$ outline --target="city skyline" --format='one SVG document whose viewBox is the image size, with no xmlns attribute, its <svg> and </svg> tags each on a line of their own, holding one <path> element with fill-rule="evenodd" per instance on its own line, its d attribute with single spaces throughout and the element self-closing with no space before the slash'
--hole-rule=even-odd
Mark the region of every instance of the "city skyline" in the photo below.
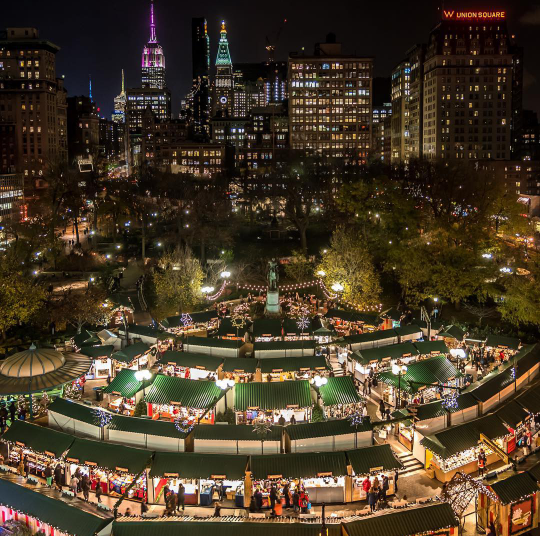
<svg viewBox="0 0 540 536">
<path fill-rule="evenodd" d="M 212 59 L 216 55 L 221 19 L 226 20 L 233 63 L 262 62 L 267 58 L 265 35 L 274 40 L 286 17 L 287 21 L 276 47 L 276 60 L 286 60 L 290 51 L 300 51 L 303 45 L 308 53 L 315 42 L 322 42 L 328 32 L 334 32 L 347 52 L 374 57 L 374 75 L 389 77 L 393 68 L 402 60 L 407 49 L 419 42 L 425 42 L 429 31 L 441 17 L 436 5 L 424 1 L 417 3 L 414 12 L 390 1 L 393 16 L 387 20 L 388 6 L 345 6 L 330 13 L 323 10 L 323 4 L 316 2 L 307 14 L 298 7 L 278 2 L 269 13 L 262 14 L 248 5 L 223 8 L 221 4 L 212 0 L 192 8 L 157 0 L 155 4 L 155 17 L 159 30 L 159 40 L 167 56 L 167 84 L 172 94 L 173 113 L 179 112 L 180 100 L 186 96 L 192 85 L 191 38 L 191 17 L 203 16 L 207 19 Z M 94 12 L 84 14 L 85 26 L 66 26 L 38 3 L 28 0 L 6 7 L 5 14 L 6 26 L 37 26 L 41 37 L 59 45 L 57 74 L 66 76 L 65 85 L 70 95 L 88 94 L 88 74 L 92 76 L 94 98 L 102 115 L 108 117 L 113 108 L 113 99 L 119 92 L 120 73 L 124 68 L 127 87 L 138 87 L 140 83 L 140 51 L 148 39 L 149 0 L 137 0 L 128 4 L 123 0 L 116 3 L 119 12 L 126 13 L 124 22 L 106 20 L 105 3 L 96 2 Z M 524 107 L 540 111 L 540 65 L 530 59 L 534 49 L 535 29 L 540 22 L 540 15 L 523 0 L 511 4 L 492 7 L 507 10 L 508 28 L 516 37 L 517 43 L 525 48 Z M 470 2 L 455 1 L 449 8 L 476 7 Z M 57 13 L 62 11 L 63 0 L 57 0 Z M 106 49 L 100 44 L 104 39 L 110 44 Z M 370 20 L 381 21 L 381 24 L 369 24 Z M 349 16 L 341 17 L 346 7 Z M 70 8 L 73 17 L 77 17 L 77 12 Z M 381 25 L 388 30 L 381 32 Z"/>
</svg>

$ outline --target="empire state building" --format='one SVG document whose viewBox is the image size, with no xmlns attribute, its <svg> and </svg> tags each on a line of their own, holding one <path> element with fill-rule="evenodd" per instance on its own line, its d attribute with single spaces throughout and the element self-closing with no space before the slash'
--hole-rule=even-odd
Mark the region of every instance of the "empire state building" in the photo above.
<svg viewBox="0 0 540 536">
<path fill-rule="evenodd" d="M 157 42 L 155 22 L 154 21 L 154 7 L 153 0 L 151 0 L 150 13 L 150 38 L 143 50 L 142 59 L 142 86 L 145 88 L 153 88 L 162 89 L 166 87 L 165 76 L 165 57 L 161 45 Z"/>
</svg>

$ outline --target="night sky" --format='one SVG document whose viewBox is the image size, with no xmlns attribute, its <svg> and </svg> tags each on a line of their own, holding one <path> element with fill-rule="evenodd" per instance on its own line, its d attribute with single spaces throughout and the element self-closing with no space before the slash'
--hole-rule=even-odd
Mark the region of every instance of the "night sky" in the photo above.
<svg viewBox="0 0 540 536">
<path fill-rule="evenodd" d="M 389 0 L 385 1 L 319 0 L 302 1 L 296 0 L 220 0 L 155 0 L 155 15 L 158 39 L 166 54 L 167 82 L 172 92 L 173 108 L 176 112 L 191 83 L 191 18 L 197 16 L 207 17 L 212 52 L 211 63 L 215 63 L 220 19 L 226 19 L 233 64 L 237 62 L 254 62 L 266 60 L 265 35 L 275 35 L 285 18 L 287 19 L 276 50 L 276 59 L 286 59 L 289 51 L 304 49 L 311 53 L 315 42 L 324 41 L 327 32 L 334 32 L 343 44 L 346 52 L 375 57 L 375 76 L 389 76 L 392 69 L 412 44 L 427 41 L 429 31 L 440 18 L 437 0 Z M 113 106 L 113 99 L 120 91 L 121 68 L 125 69 L 127 87 L 140 87 L 140 65 L 142 49 L 149 36 L 149 0 L 90 0 L 85 2 L 74 0 L 7 0 L 2 4 L 2 26 L 36 26 L 40 31 L 40 36 L 57 44 L 63 49 L 57 54 L 57 75 L 65 75 L 65 84 L 70 95 L 88 94 L 88 75 L 92 74 L 93 96 L 104 115 L 109 116 Z M 522 0 L 493 4 L 446 0 L 445 8 L 507 10 L 509 32 L 516 35 L 518 43 L 525 47 L 524 107 L 540 111 L 540 62 L 537 57 L 540 46 L 540 1 Z"/>
</svg>

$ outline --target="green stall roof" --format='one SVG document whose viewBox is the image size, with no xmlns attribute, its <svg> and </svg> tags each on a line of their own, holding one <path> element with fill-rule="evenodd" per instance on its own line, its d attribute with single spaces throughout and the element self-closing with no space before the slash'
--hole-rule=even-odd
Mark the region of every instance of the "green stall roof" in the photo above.
<svg viewBox="0 0 540 536">
<path fill-rule="evenodd" d="M 235 385 L 234 400 L 234 406 L 237 411 L 245 411 L 251 408 L 263 410 L 281 410 L 290 407 L 306 408 L 313 406 L 309 382 L 304 380 L 300 381 L 275 382 L 261 383 L 238 383 Z"/>
<path fill-rule="evenodd" d="M 115 293 L 108 297 L 108 300 L 111 301 L 116 308 L 124 308 L 129 310 L 134 311 L 135 309 L 132 302 L 130 297 L 126 295 Z"/>
<path fill-rule="evenodd" d="M 138 357 L 146 353 L 150 350 L 150 346 L 142 342 L 137 342 L 126 347 L 116 352 L 112 355 L 112 359 L 121 362 L 128 364 L 135 360 Z"/>
<path fill-rule="evenodd" d="M 302 330 L 298 325 L 299 319 L 295 318 L 286 318 L 283 322 L 283 333 L 285 336 L 290 335 L 313 334 L 313 323 L 311 318 L 307 318 L 309 325 Z"/>
<path fill-rule="evenodd" d="M 513 350 L 518 350 L 521 341 L 517 338 L 503 336 L 491 334 L 486 338 L 485 346 L 488 346 L 498 348 L 507 348 Z"/>
<path fill-rule="evenodd" d="M 127 330 L 130 335 L 136 335 L 143 336 L 151 338 L 159 339 L 166 338 L 170 337 L 171 335 L 163 330 L 154 328 L 149 326 L 145 326 L 132 324 L 133 325 L 129 325 Z M 125 330 L 122 326 L 118 331 L 125 332 Z"/>
<path fill-rule="evenodd" d="M 360 322 L 372 325 L 377 325 L 379 322 L 379 315 L 370 313 L 363 312 L 347 311 L 339 309 L 331 309 L 326 313 L 325 317 L 328 318 L 338 319 L 349 322 Z"/>
<path fill-rule="evenodd" d="M 412 324 L 410 325 L 402 326 L 394 328 L 394 330 L 397 334 L 397 335 L 401 337 L 405 336 L 418 334 L 422 334 L 422 331 L 420 327 L 416 325 Z"/>
<path fill-rule="evenodd" d="M 282 327 L 280 319 L 275 319 L 267 318 L 263 319 L 254 320 L 252 328 L 253 337 L 263 337 L 267 336 L 274 337 L 282 337 Z"/>
<path fill-rule="evenodd" d="M 79 421 L 96 426 L 96 417 L 95 410 L 98 408 L 89 406 L 58 397 L 48 407 L 48 412 L 54 412 Z"/>
<path fill-rule="evenodd" d="M 352 376 L 343 376 L 341 377 L 331 377 L 327 378 L 327 383 L 319 387 L 319 391 L 324 405 L 329 406 L 341 404 L 350 404 L 359 402 L 363 399 L 358 393 L 353 380 Z"/>
<path fill-rule="evenodd" d="M 261 437 L 257 434 L 256 430 L 253 426 L 243 425 L 228 425 L 216 424 L 214 425 L 197 425 L 194 429 L 194 438 L 199 440 L 250 441 L 260 441 Z M 282 436 L 283 427 L 279 426 L 272 426 L 269 432 L 264 437 L 264 441 L 280 441 Z"/>
<path fill-rule="evenodd" d="M 196 312 L 189 313 L 189 315 L 192 320 L 192 324 L 187 325 L 201 324 L 205 324 L 218 319 L 218 315 L 216 309 L 211 309 L 211 310 Z M 161 321 L 162 326 L 167 329 L 177 328 L 184 325 L 181 315 L 177 315 L 171 316 Z"/>
<path fill-rule="evenodd" d="M 348 536 L 382 535 L 387 536 L 409 536 L 433 532 L 450 527 L 459 527 L 459 522 L 449 503 L 438 503 L 425 506 L 418 506 L 408 509 L 385 513 L 363 519 L 342 523 Z"/>
<path fill-rule="evenodd" d="M 123 397 L 131 398 L 143 388 L 143 383 L 138 381 L 135 377 L 135 371 L 130 369 L 121 369 L 117 374 L 110 384 L 102 389 L 103 393 L 108 394 L 118 394 Z"/>
<path fill-rule="evenodd" d="M 326 476 L 343 476 L 347 475 L 347 461 L 344 452 L 323 452 L 319 453 L 299 453 L 267 455 L 252 455 L 250 458 L 250 469 L 255 479 L 265 479 L 270 477 L 281 478 L 312 478 L 325 473 L 330 473 Z"/>
<path fill-rule="evenodd" d="M 419 353 L 416 347 L 411 343 L 407 342 L 398 344 L 388 345 L 380 347 L 365 349 L 356 351 L 355 354 L 359 357 L 358 361 L 363 364 L 366 365 L 375 360 L 379 362 L 386 358 L 395 359 L 400 359 L 405 356 L 415 356 Z"/>
<path fill-rule="evenodd" d="M 10 427 L 1 437 L 2 440 L 13 443 L 21 443 L 27 448 L 39 453 L 52 452 L 55 458 L 60 458 L 64 452 L 66 452 L 75 439 L 70 435 L 48 428 L 25 422 L 26 421 L 15 420 Z"/>
<path fill-rule="evenodd" d="M 438 336 L 448 338 L 453 338 L 459 341 L 463 341 L 464 337 L 465 337 L 465 333 L 462 329 L 455 325 L 451 325 L 447 327 L 441 332 L 439 332 Z"/>
<path fill-rule="evenodd" d="M 86 346 L 99 345 L 101 341 L 97 335 L 93 332 L 83 329 L 81 332 L 73 337 L 73 341 L 78 348 L 81 348 Z"/>
<path fill-rule="evenodd" d="M 402 468 L 402 463 L 396 458 L 389 444 L 384 444 L 345 451 L 348 459 L 356 475 L 364 475 L 376 472 L 396 470 Z"/>
<path fill-rule="evenodd" d="M 114 345 L 100 345 L 98 346 L 86 346 L 81 349 L 80 353 L 94 359 L 103 358 L 105 357 L 110 358 L 114 350 Z"/>
<path fill-rule="evenodd" d="M 313 350 L 316 346 L 316 342 L 313 340 L 299 340 L 297 341 L 267 341 L 255 342 L 253 346 L 254 352 L 261 351 L 281 351 L 285 352 L 291 350 Z"/>
<path fill-rule="evenodd" d="M 169 404 L 174 403 L 184 407 L 190 408 L 205 409 L 213 407 L 225 392 L 212 381 L 194 380 L 186 379 L 178 377 L 172 377 L 158 374 L 150 388 L 147 392 L 145 399 L 146 402 L 158 404 Z"/>
<path fill-rule="evenodd" d="M 517 402 L 515 400 L 511 400 L 498 409 L 494 412 L 497 417 L 504 423 L 510 427 L 515 429 L 519 424 L 523 423 L 528 416 L 528 412 L 523 409 L 521 405 Z"/>
<path fill-rule="evenodd" d="M 67 534 L 75 536 L 93 536 L 99 532 L 112 521 L 112 516 L 105 518 L 87 512 L 76 506 L 71 505 L 63 501 L 43 494 L 0 478 L 0 504 L 35 518 Z"/>
<path fill-rule="evenodd" d="M 173 422 L 164 421 L 120 415 L 114 415 L 112 420 L 108 427 L 109 430 L 114 430 L 118 431 L 134 433 L 179 439 L 184 439 L 188 434 L 179 432 Z"/>
<path fill-rule="evenodd" d="M 225 358 L 223 364 L 222 370 L 225 372 L 237 372 L 251 374 L 255 374 L 258 363 L 258 360 L 251 358 Z"/>
<path fill-rule="evenodd" d="M 530 388 L 526 390 L 515 399 L 515 401 L 525 408 L 528 411 L 534 413 L 540 413 L 540 392 L 538 392 L 534 389 Z"/>
<path fill-rule="evenodd" d="M 66 461 L 77 460 L 75 463 L 83 465 L 91 465 L 95 464 L 99 467 L 111 470 L 127 470 L 126 472 L 135 475 L 139 474 L 147 465 L 150 462 L 153 452 L 148 450 L 140 449 L 99 441 L 76 438 L 66 454 Z"/>
<path fill-rule="evenodd" d="M 173 363 L 178 367 L 191 368 L 195 368 L 215 372 L 219 367 L 223 361 L 223 358 L 213 356 L 206 354 L 201 354 L 189 352 L 171 351 L 169 350 L 164 352 L 162 357 L 160 358 L 159 363 L 165 365 Z"/>
<path fill-rule="evenodd" d="M 449 354 L 450 351 L 444 341 L 426 341 L 422 342 L 417 342 L 413 344 L 421 355 L 430 355 L 432 352 L 436 352 L 440 354 Z"/>
<path fill-rule="evenodd" d="M 266 536 L 276 536 L 276 532 L 281 536 L 321 536 L 322 525 L 315 523 L 279 523 L 279 529 L 274 522 L 252 522 L 246 519 L 245 521 L 223 522 L 197 520 L 192 522 L 185 522 L 154 520 L 138 521 L 115 521 L 113 525 L 113 536 L 207 536 L 212 533 L 221 536 Z M 341 524 L 327 524 L 328 536 L 342 536 Z"/>
<path fill-rule="evenodd" d="M 509 369 L 507 369 L 499 373 L 495 372 L 489 375 L 481 384 L 469 391 L 476 399 L 482 402 L 485 402 L 502 391 L 505 388 L 514 383 L 514 380 Z"/>
<path fill-rule="evenodd" d="M 437 400 L 426 404 L 420 405 L 415 408 L 417 413 L 415 415 L 418 421 L 426 420 L 443 416 L 447 415 L 447 410 L 443 405 L 441 400 Z"/>
<path fill-rule="evenodd" d="M 188 345 L 197 346 L 201 346 L 218 348 L 235 349 L 239 349 L 244 345 L 244 341 L 240 340 L 236 340 L 224 339 L 208 337 L 202 337 L 188 336 L 184 344 Z"/>
<path fill-rule="evenodd" d="M 540 462 L 537 462 L 537 463 L 527 470 L 527 471 L 536 481 L 540 483 Z"/>
<path fill-rule="evenodd" d="M 280 372 L 326 370 L 330 368 L 328 365 L 324 356 L 311 356 L 307 357 L 296 357 L 268 358 L 262 359 L 258 362 L 262 373 Z"/>
<path fill-rule="evenodd" d="M 352 434 L 356 432 L 364 432 L 372 430 L 372 425 L 369 418 L 365 418 L 362 423 L 356 426 L 351 425 L 351 421 L 347 419 L 330 420 L 312 423 L 302 423 L 285 427 L 285 431 L 289 436 L 291 440 L 301 440 L 314 438 Z"/>
<path fill-rule="evenodd" d="M 240 455 L 209 454 L 205 454 L 186 452 L 181 453 L 167 452 L 156 452 L 150 473 L 150 477 L 162 477 L 168 475 L 177 475 L 182 478 L 188 479 L 209 478 L 213 476 L 224 476 L 228 479 L 244 479 L 249 457 Z"/>
<path fill-rule="evenodd" d="M 508 504 L 519 501 L 523 497 L 536 493 L 539 489 L 536 479 L 528 472 L 523 472 L 508 477 L 488 485 L 499 498 L 502 504 Z"/>
<path fill-rule="evenodd" d="M 387 330 L 381 330 L 355 335 L 351 335 L 343 337 L 344 344 L 357 344 L 375 342 L 388 339 L 397 338 L 397 333 L 392 328 Z"/>
</svg>

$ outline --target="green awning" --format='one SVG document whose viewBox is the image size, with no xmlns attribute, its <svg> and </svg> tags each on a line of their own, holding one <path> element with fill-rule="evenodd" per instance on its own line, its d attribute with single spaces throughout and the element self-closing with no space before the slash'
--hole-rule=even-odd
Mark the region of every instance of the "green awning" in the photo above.
<svg viewBox="0 0 540 536">
<path fill-rule="evenodd" d="M 283 322 L 283 336 L 292 336 L 309 335 L 313 333 L 312 322 L 310 318 L 307 318 L 308 326 L 302 329 L 298 325 L 299 319 L 295 318 L 286 318 Z"/>
<path fill-rule="evenodd" d="M 365 475 L 376 472 L 388 471 L 399 469 L 403 466 L 394 454 L 389 444 L 385 444 L 346 451 L 347 457 L 356 475 Z"/>
<path fill-rule="evenodd" d="M 469 391 L 478 401 L 485 402 L 495 396 L 514 382 L 514 380 L 509 369 L 507 369 L 499 373 L 498 372 L 488 375 L 475 389 L 473 383 L 471 387 L 474 387 Z"/>
<path fill-rule="evenodd" d="M 392 512 L 343 523 L 347 536 L 364 536 L 368 535 L 395 536 L 410 536 L 421 534 L 438 533 L 440 530 L 459 526 L 459 522 L 449 503 L 436 503 L 425 506 L 421 506 Z"/>
<path fill-rule="evenodd" d="M 314 350 L 316 346 L 316 342 L 313 340 L 299 340 L 295 341 L 269 341 L 255 342 L 253 346 L 253 353 L 261 351 L 280 351 L 286 354 L 288 351 L 297 350 Z"/>
<path fill-rule="evenodd" d="M 159 329 L 154 328 L 149 326 L 136 325 L 132 324 L 134 325 L 129 325 L 127 330 L 130 336 L 137 335 L 142 337 L 146 337 L 151 338 L 156 340 L 171 337 L 171 334 Z M 125 329 L 121 326 L 118 330 L 122 333 L 125 333 Z"/>
<path fill-rule="evenodd" d="M 352 434 L 356 432 L 364 432 L 372 430 L 372 426 L 369 418 L 365 418 L 362 423 L 356 426 L 352 425 L 350 420 L 346 419 L 332 420 L 310 423 L 302 423 L 285 427 L 285 431 L 289 436 L 291 440 L 301 440 L 315 438 Z"/>
<path fill-rule="evenodd" d="M 93 536 L 98 533 L 107 525 L 112 522 L 112 516 L 105 518 L 90 513 L 77 506 L 66 503 L 62 500 L 50 497 L 44 494 L 0 478 L 0 504 L 39 520 L 64 533 L 75 536 Z"/>
<path fill-rule="evenodd" d="M 82 348 L 88 346 L 99 344 L 101 342 L 94 332 L 83 329 L 81 332 L 73 337 L 73 341 L 78 348 Z"/>
<path fill-rule="evenodd" d="M 313 478 L 319 476 L 343 476 L 347 475 L 347 461 L 344 452 L 323 452 L 319 453 L 299 453 L 268 455 L 252 455 L 250 458 L 250 469 L 255 479 L 278 478 Z"/>
<path fill-rule="evenodd" d="M 422 421 L 447 415 L 448 411 L 446 409 L 443 405 L 441 400 L 437 400 L 429 403 L 417 406 L 414 414 L 418 421 Z"/>
<path fill-rule="evenodd" d="M 255 374 L 258 363 L 258 360 L 251 358 L 224 358 L 222 370 L 225 372 L 233 372 L 249 374 Z"/>
<path fill-rule="evenodd" d="M 421 355 L 430 355 L 435 352 L 439 354 L 448 354 L 451 352 L 443 341 L 427 341 L 423 342 L 417 342 L 413 344 Z"/>
<path fill-rule="evenodd" d="M 413 335 L 417 335 L 422 336 L 422 331 L 420 327 L 416 325 L 405 325 L 407 326 L 402 326 L 394 328 L 394 330 L 400 338 L 401 337 Z"/>
<path fill-rule="evenodd" d="M 389 359 L 393 360 L 405 357 L 415 356 L 419 353 L 416 347 L 412 343 L 406 342 L 408 343 L 395 344 L 379 347 L 360 350 L 356 351 L 353 355 L 357 356 L 358 362 L 364 365 L 367 365 L 371 362 L 375 361 L 380 362 L 385 359 Z"/>
<path fill-rule="evenodd" d="M 127 309 L 133 312 L 135 309 L 131 300 L 129 296 L 117 293 L 116 293 L 108 297 L 108 300 L 113 304 L 114 308 L 122 308 Z"/>
<path fill-rule="evenodd" d="M 212 381 L 193 380 L 176 377 L 172 377 L 158 374 L 156 377 L 145 398 L 146 402 L 157 404 L 168 404 L 177 405 L 188 408 L 205 409 L 213 407 L 222 396 L 226 393 Z"/>
<path fill-rule="evenodd" d="M 263 319 L 254 320 L 252 328 L 253 337 L 282 337 L 282 328 L 280 319 L 271 319 L 267 318 Z"/>
<path fill-rule="evenodd" d="M 348 345 L 364 344 L 373 343 L 373 346 L 377 346 L 380 341 L 391 340 L 395 340 L 397 343 L 397 333 L 392 329 L 387 330 L 380 330 L 356 335 L 352 335 L 343 337 L 343 342 Z"/>
<path fill-rule="evenodd" d="M 19 420 L 15 420 L 10 427 L 1 437 L 3 441 L 15 443 L 30 449 L 38 453 L 52 453 L 57 460 L 65 453 L 74 441 L 73 436 L 48 428 L 29 423 Z"/>
<path fill-rule="evenodd" d="M 486 346 L 497 348 L 506 348 L 512 350 L 519 350 L 520 341 L 518 338 L 506 337 L 504 336 L 489 334 L 486 340 L 485 345 Z"/>
<path fill-rule="evenodd" d="M 114 360 L 128 364 L 132 362 L 137 358 L 142 355 L 146 353 L 150 350 L 150 346 L 142 342 L 137 342 L 126 347 L 116 352 L 111 356 Z"/>
<path fill-rule="evenodd" d="M 188 336 L 184 344 L 186 345 L 218 348 L 233 349 L 239 349 L 244 345 L 244 341 L 240 340 L 222 339 L 218 338 L 204 337 L 200 337 Z"/>
<path fill-rule="evenodd" d="M 164 452 L 156 452 L 150 473 L 150 477 L 172 477 L 177 475 L 181 478 L 187 479 L 212 478 L 225 478 L 233 480 L 240 480 L 244 479 L 246 470 L 248 463 L 248 457 L 240 455 L 209 454 L 205 454 L 186 452 L 182 453 Z"/>
<path fill-rule="evenodd" d="M 514 400 L 518 403 L 523 407 L 529 412 L 536 414 L 540 413 L 540 392 L 538 392 L 534 389 L 527 389 Z"/>
<path fill-rule="evenodd" d="M 524 497 L 537 493 L 539 489 L 536 479 L 526 471 L 521 473 L 513 475 L 488 485 L 504 505 L 517 502 Z"/>
<path fill-rule="evenodd" d="M 327 383 L 319 387 L 319 391 L 324 405 L 329 406 L 341 404 L 350 404 L 359 402 L 363 399 L 357 392 L 352 376 L 343 376 L 341 377 L 331 377 L 327 378 Z"/>
<path fill-rule="evenodd" d="M 504 423 L 508 426 L 514 429 L 518 427 L 521 424 L 523 424 L 529 415 L 527 411 L 517 402 L 515 400 L 511 400 L 495 411 L 494 414 Z"/>
<path fill-rule="evenodd" d="M 110 345 L 101 345 L 97 346 L 86 346 L 81 349 L 80 353 L 94 359 L 105 358 L 110 358 L 114 350 L 114 346 Z"/>
<path fill-rule="evenodd" d="M 113 471 L 123 471 L 135 475 L 139 474 L 149 463 L 153 453 L 148 450 L 134 448 L 101 441 L 96 441 L 84 439 L 76 438 L 65 457 L 68 462 L 91 466 L 98 465 L 96 466 Z"/>
<path fill-rule="evenodd" d="M 184 439 L 188 434 L 182 433 L 178 431 L 174 423 L 172 422 L 120 415 L 114 415 L 112 420 L 108 427 L 109 430 L 114 430 L 145 435 L 149 435 L 179 439 Z"/>
<path fill-rule="evenodd" d="M 163 365 L 174 364 L 175 366 L 187 368 L 195 368 L 215 372 L 219 367 L 223 361 L 223 358 L 213 356 L 206 354 L 199 354 L 190 352 L 170 351 L 171 350 L 164 352 L 164 353 L 158 362 Z"/>
<path fill-rule="evenodd" d="M 213 425 L 197 425 L 194 429 L 194 436 L 195 440 L 211 440 L 234 441 L 260 441 L 262 438 L 257 434 L 256 430 L 253 426 L 245 425 L 230 425 L 217 424 Z M 284 427 L 278 426 L 272 426 L 269 432 L 264 437 L 264 441 L 280 441 Z"/>
<path fill-rule="evenodd" d="M 189 317 L 191 318 L 191 323 L 186 324 L 187 326 L 191 325 L 202 324 L 206 324 L 214 320 L 218 320 L 218 315 L 216 309 L 210 309 L 212 310 L 196 312 L 189 313 Z M 168 317 L 162 321 L 161 320 L 161 325 L 166 329 L 171 329 L 181 327 L 185 325 L 182 321 L 182 315 L 177 315 L 175 316 Z"/>
<path fill-rule="evenodd" d="M 235 385 L 234 398 L 234 406 L 236 411 L 245 411 L 249 409 L 272 410 L 281 410 L 289 408 L 305 408 L 313 406 L 309 382 L 304 380 L 300 381 L 275 382 L 261 383 L 238 383 Z"/>
<path fill-rule="evenodd" d="M 127 398 L 131 398 L 143 388 L 143 382 L 139 382 L 135 377 L 135 371 L 130 369 L 121 369 L 117 374 L 110 384 L 103 388 L 102 390 L 104 394 L 115 394 Z"/>
<path fill-rule="evenodd" d="M 96 417 L 95 408 L 69 400 L 58 397 L 48 406 L 48 411 L 60 414 L 66 417 L 83 422 L 87 424 L 96 425 L 97 418 Z"/>
<path fill-rule="evenodd" d="M 447 327 L 437 335 L 440 337 L 449 338 L 453 338 L 461 342 L 465 338 L 465 333 L 462 329 L 455 325 L 451 325 Z"/>
<path fill-rule="evenodd" d="M 324 356 L 308 356 L 310 357 L 272 358 L 260 359 L 259 364 L 262 373 L 301 371 L 312 371 L 329 369 L 329 367 Z"/>
</svg>

